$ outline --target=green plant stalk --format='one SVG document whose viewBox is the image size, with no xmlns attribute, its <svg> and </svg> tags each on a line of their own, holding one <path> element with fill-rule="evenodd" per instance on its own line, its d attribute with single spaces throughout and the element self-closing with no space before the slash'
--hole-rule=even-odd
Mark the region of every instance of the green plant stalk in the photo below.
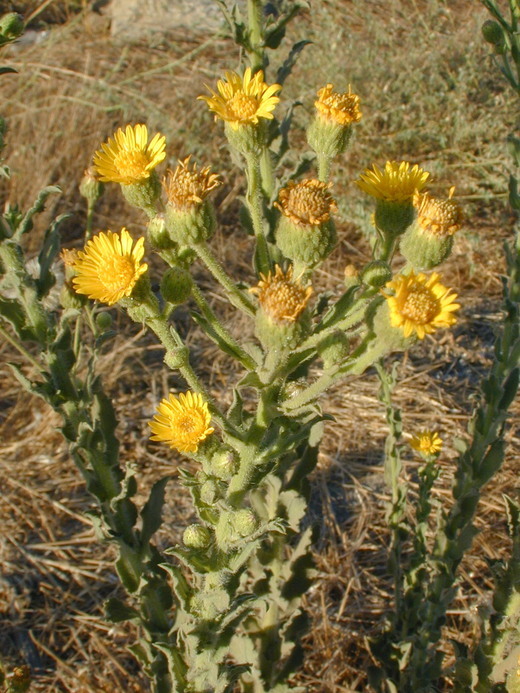
<svg viewBox="0 0 520 693">
<path fill-rule="evenodd" d="M 43 373 L 43 368 L 41 364 L 32 356 L 19 340 L 11 335 L 0 325 L 0 335 L 14 347 L 39 373 Z"/>
<path fill-rule="evenodd" d="M 262 22 L 263 10 L 263 4 L 262 0 L 247 0 L 247 11 L 249 35 L 249 59 L 253 73 L 265 67 L 265 53 L 263 43 L 263 26 Z"/>
<path fill-rule="evenodd" d="M 258 152 L 253 152 L 246 155 L 248 187 L 246 198 L 252 221 L 255 236 L 257 244 L 258 262 L 258 270 L 267 276 L 271 266 L 269 250 L 266 237 L 264 231 L 262 204 L 263 195 L 262 190 L 262 181 L 260 172 L 259 157 Z"/>
<path fill-rule="evenodd" d="M 266 145 L 261 149 L 260 162 L 260 169 L 263 191 L 267 200 L 271 200 L 275 187 L 275 183 L 272 158 L 269 147 Z"/>
<path fill-rule="evenodd" d="M 213 276 L 221 285 L 224 289 L 231 303 L 239 309 L 249 315 L 254 315 L 255 311 L 254 304 L 242 290 L 238 288 L 234 282 L 226 273 L 205 242 L 193 245 L 193 248 L 201 260 L 206 266 Z"/>
<path fill-rule="evenodd" d="M 256 362 L 238 343 L 220 321 L 206 300 L 203 294 L 196 284 L 192 285 L 192 294 L 195 301 L 203 314 L 220 338 L 235 352 L 237 357 L 244 367 L 251 371 L 257 370 L 258 366 Z"/>
<path fill-rule="evenodd" d="M 327 183 L 330 177 L 330 172 L 332 160 L 329 156 L 323 153 L 317 153 L 318 169 L 318 177 L 320 181 Z"/>
</svg>

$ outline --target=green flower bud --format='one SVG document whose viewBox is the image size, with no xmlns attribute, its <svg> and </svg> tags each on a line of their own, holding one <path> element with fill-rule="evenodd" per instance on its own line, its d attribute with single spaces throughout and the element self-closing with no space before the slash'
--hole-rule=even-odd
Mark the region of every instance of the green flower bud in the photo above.
<svg viewBox="0 0 520 693">
<path fill-rule="evenodd" d="M 24 28 L 24 21 L 22 16 L 15 12 L 11 12 L 0 17 L 0 40 L 3 39 L 10 41 L 15 39 L 22 35 Z"/>
<path fill-rule="evenodd" d="M 224 480 L 229 480 L 237 470 L 238 462 L 236 454 L 231 450 L 224 450 L 220 449 L 211 457 L 211 470 L 217 478 Z"/>
<path fill-rule="evenodd" d="M 323 366 L 325 370 L 342 362 L 350 353 L 350 343 L 348 338 L 344 332 L 337 330 L 325 338 L 318 346 L 318 352 L 323 361 Z"/>
<path fill-rule="evenodd" d="M 113 318 L 109 312 L 102 312 L 97 314 L 95 319 L 96 325 L 101 332 L 105 332 L 111 328 L 113 323 Z"/>
<path fill-rule="evenodd" d="M 435 198 L 426 193 L 422 194 L 418 193 L 414 196 L 414 205 L 416 209 L 416 217 L 413 223 L 402 237 L 400 243 L 400 251 L 410 264 L 414 270 L 428 270 L 442 263 L 451 253 L 453 245 L 453 236 L 460 228 L 464 219 L 459 206 L 451 199 L 455 188 L 451 188 L 448 199 Z"/>
<path fill-rule="evenodd" d="M 499 23 L 493 20 L 487 20 L 482 26 L 481 30 L 484 40 L 489 43 L 495 46 L 502 46 L 505 42 L 504 32 L 502 28 Z"/>
<path fill-rule="evenodd" d="M 156 172 L 152 171 L 149 177 L 139 182 L 128 184 L 121 184 L 121 190 L 127 202 L 133 206 L 142 209 L 152 218 L 156 216 L 155 203 L 160 195 L 161 188 Z"/>
<path fill-rule="evenodd" d="M 257 519 L 254 513 L 248 509 L 243 509 L 234 513 L 232 517 L 232 523 L 237 533 L 242 537 L 247 537 L 254 533 L 258 525 Z"/>
<path fill-rule="evenodd" d="M 388 234 L 392 237 L 400 236 L 404 232 L 412 222 L 414 217 L 414 211 L 412 201 L 397 201 L 377 200 L 376 204 L 375 219 L 375 223 L 378 228 L 386 234 Z"/>
<path fill-rule="evenodd" d="M 192 524 L 185 529 L 183 535 L 183 542 L 188 548 L 203 549 L 209 546 L 211 538 L 211 532 L 205 527 L 198 524 Z"/>
<path fill-rule="evenodd" d="M 361 281 L 365 284 L 377 288 L 384 286 L 392 277 L 392 271 L 386 262 L 378 260 L 369 263 L 363 270 L 361 274 Z"/>
<path fill-rule="evenodd" d="M 284 255 L 295 263 L 313 267 L 327 257 L 335 246 L 336 240 L 336 234 L 335 227 L 330 217 L 331 213 L 337 209 L 336 203 L 329 191 L 330 185 L 314 179 L 309 179 L 297 183 L 290 181 L 287 186 L 280 191 L 278 202 L 273 203 L 282 213 L 276 232 L 276 243 Z"/>
<path fill-rule="evenodd" d="M 360 284 L 359 272 L 357 268 L 352 264 L 350 264 L 345 267 L 344 274 L 344 283 L 347 289 Z"/>
<path fill-rule="evenodd" d="M 177 244 L 171 238 L 166 228 L 165 218 L 163 214 L 159 214 L 155 216 L 148 222 L 146 236 L 149 243 L 154 250 L 174 250 L 177 248 Z"/>
<path fill-rule="evenodd" d="M 93 207 L 102 194 L 104 185 L 97 178 L 95 169 L 92 167 L 88 167 L 85 171 L 79 187 L 80 193 L 87 201 L 89 207 Z"/>
<path fill-rule="evenodd" d="M 246 158 L 253 154 L 257 154 L 265 146 L 266 140 L 266 124 L 259 120 L 257 124 L 240 124 L 235 128 L 225 121 L 224 131 L 227 139 L 231 147 L 236 150 Z"/>
<path fill-rule="evenodd" d="M 180 305 L 188 300 L 192 292 L 193 281 L 190 273 L 182 268 L 171 268 L 165 272 L 162 278 L 160 288 L 161 294 L 165 301 L 176 305 Z"/>
<path fill-rule="evenodd" d="M 213 505 L 220 496 L 220 490 L 218 484 L 213 480 L 209 479 L 203 483 L 200 489 L 200 497 L 203 502 L 208 505 Z"/>
</svg>

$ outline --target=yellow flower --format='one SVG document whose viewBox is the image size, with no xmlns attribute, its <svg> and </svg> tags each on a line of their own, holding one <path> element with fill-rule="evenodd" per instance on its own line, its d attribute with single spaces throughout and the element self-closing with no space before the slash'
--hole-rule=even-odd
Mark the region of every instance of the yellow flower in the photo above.
<svg viewBox="0 0 520 693">
<path fill-rule="evenodd" d="M 102 182 L 114 182 L 129 185 L 141 182 L 149 178 L 152 171 L 165 157 L 165 137 L 158 132 L 148 144 L 148 131 L 146 125 L 138 124 L 134 126 L 128 125 L 125 130 L 119 128 L 112 138 L 108 139 L 94 155 L 93 164 Z"/>
<path fill-rule="evenodd" d="M 210 167 L 206 167 L 197 171 L 197 164 L 193 164 L 190 171 L 189 164 L 191 156 L 189 156 L 180 162 L 175 171 L 168 170 L 166 176 L 163 181 L 163 185 L 168 199 L 168 203 L 179 209 L 187 209 L 201 204 L 210 191 L 211 191 L 221 184 L 218 174 L 210 173 Z"/>
<path fill-rule="evenodd" d="M 308 179 L 297 183 L 291 181 L 279 192 L 279 201 L 274 204 L 283 214 L 296 224 L 318 226 L 329 220 L 331 213 L 337 210 L 337 205 L 329 190 L 332 185 L 315 179 Z"/>
<path fill-rule="evenodd" d="M 302 287 L 298 280 L 292 281 L 293 270 L 291 266 L 285 274 L 280 266 L 276 266 L 274 276 L 271 272 L 266 276 L 261 273 L 261 279 L 256 287 L 250 288 L 251 292 L 257 294 L 258 300 L 264 312 L 277 322 L 288 323 L 295 322 L 305 308 L 313 292 L 312 286 Z"/>
<path fill-rule="evenodd" d="M 424 171 L 417 164 L 410 168 L 410 162 L 399 162 L 386 162 L 383 172 L 374 164 L 373 170 L 367 169 L 356 183 L 363 191 L 378 199 L 393 202 L 405 202 L 411 200 L 415 192 L 423 189 L 429 177 L 429 173 Z"/>
<path fill-rule="evenodd" d="M 149 424 L 153 434 L 150 439 L 167 443 L 172 449 L 176 449 L 181 452 L 197 452 L 199 444 L 215 431 L 209 426 L 211 419 L 207 403 L 200 394 L 189 391 L 185 393 L 181 393 L 178 397 L 170 393 L 168 399 L 163 399 L 157 408 L 157 413 Z"/>
<path fill-rule="evenodd" d="M 111 231 L 101 232 L 88 241 L 83 251 L 78 251 L 76 259 L 73 266 L 76 274 L 72 280 L 76 292 L 110 305 L 114 304 L 122 298 L 130 296 L 137 281 L 147 269 L 147 263 L 140 264 L 144 254 L 144 238 L 139 238 L 135 243 L 127 230 L 123 227 L 119 234 Z"/>
<path fill-rule="evenodd" d="M 420 453 L 427 455 L 433 455 L 439 452 L 442 448 L 442 440 L 436 431 L 424 430 L 413 436 L 410 441 L 410 445 L 412 448 Z"/>
<path fill-rule="evenodd" d="M 333 85 L 329 83 L 318 91 L 318 99 L 314 104 L 321 117 L 328 121 L 332 121 L 345 126 L 358 122 L 361 118 L 361 113 L 359 109 L 359 105 L 360 101 L 359 96 L 351 93 L 350 85 L 348 92 L 339 93 L 333 91 Z"/>
<path fill-rule="evenodd" d="M 417 211 L 417 221 L 423 231 L 438 237 L 442 237 L 451 236 L 460 229 L 464 218 L 462 211 L 457 203 L 452 200 L 455 188 L 451 186 L 447 200 L 433 197 L 428 193 L 422 193 L 416 192 L 413 198 L 413 204 Z"/>
<path fill-rule="evenodd" d="M 260 69 L 253 77 L 251 68 L 247 67 L 243 77 L 232 71 L 226 71 L 224 80 L 218 80 L 217 85 L 218 94 L 207 86 L 212 96 L 199 96 L 198 98 L 205 101 L 216 116 L 229 123 L 232 129 L 236 130 L 242 125 L 257 125 L 260 118 L 273 119 L 273 111 L 280 99 L 275 95 L 281 88 L 279 84 L 267 85 L 264 81 L 264 73 Z"/>
<path fill-rule="evenodd" d="M 402 328 L 405 339 L 415 333 L 419 339 L 423 339 L 426 334 L 431 334 L 438 328 L 451 326 L 457 321 L 453 313 L 461 306 L 454 302 L 457 295 L 440 283 L 438 273 L 433 273 L 429 278 L 423 273 L 415 274 L 412 270 L 409 275 L 400 275 L 385 285 L 394 291 L 394 295 L 385 295 L 390 311 L 390 318 L 392 326 Z"/>
</svg>

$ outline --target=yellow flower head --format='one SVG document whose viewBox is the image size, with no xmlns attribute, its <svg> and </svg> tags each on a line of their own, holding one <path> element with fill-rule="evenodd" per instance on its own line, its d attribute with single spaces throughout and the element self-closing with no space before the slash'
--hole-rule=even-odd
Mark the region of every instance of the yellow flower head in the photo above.
<svg viewBox="0 0 520 693">
<path fill-rule="evenodd" d="M 189 452 L 197 452 L 200 443 L 215 431 L 209 426 L 211 419 L 207 403 L 200 394 L 189 391 L 185 393 L 181 393 L 178 397 L 170 393 L 168 398 L 161 401 L 157 408 L 157 413 L 149 424 L 153 434 L 151 440 L 165 442 L 172 448 L 184 453 Z"/>
<path fill-rule="evenodd" d="M 281 89 L 281 85 L 275 84 L 269 86 L 264 81 L 264 74 L 261 69 L 253 75 L 250 67 L 245 70 L 243 77 L 232 71 L 226 71 L 224 80 L 218 80 L 217 85 L 218 94 L 207 86 L 212 96 L 199 96 L 198 98 L 205 101 L 215 116 L 229 123 L 232 129 L 236 130 L 242 125 L 257 125 L 260 118 L 273 119 L 273 111 L 280 99 L 276 94 Z"/>
<path fill-rule="evenodd" d="M 426 334 L 431 334 L 438 328 L 451 326 L 456 323 L 456 318 L 452 313 L 461 307 L 455 300 L 457 295 L 440 283 L 438 274 L 434 273 L 429 277 L 422 273 L 416 275 L 412 270 L 409 275 L 400 275 L 385 285 L 394 291 L 394 295 L 385 295 L 390 309 L 390 317 L 392 326 L 402 328 L 405 339 L 415 333 L 419 339 L 423 339 Z"/>
<path fill-rule="evenodd" d="M 464 218 L 462 211 L 457 203 L 452 198 L 456 187 L 451 187 L 447 199 L 441 199 L 433 197 L 428 193 L 422 193 L 416 192 L 413 199 L 413 204 L 417 211 L 417 220 L 421 228 L 429 234 L 439 237 L 451 236 L 460 229 Z"/>
<path fill-rule="evenodd" d="M 412 448 L 420 453 L 427 455 L 433 455 L 438 453 L 442 448 L 442 440 L 436 431 L 425 430 L 420 432 L 411 437 L 410 444 Z"/>
<path fill-rule="evenodd" d="M 423 189 L 429 177 L 429 173 L 423 170 L 417 165 L 411 167 L 409 162 L 393 162 L 386 162 L 383 172 L 374 164 L 372 170 L 367 169 L 356 183 L 363 191 L 378 199 L 393 202 L 406 202 L 412 199 L 415 192 Z"/>
<path fill-rule="evenodd" d="M 221 184 L 218 174 L 210 173 L 210 167 L 206 167 L 198 171 L 196 164 L 193 164 L 190 170 L 189 164 L 191 156 L 189 156 L 180 162 L 175 171 L 169 170 L 163 181 L 163 185 L 168 199 L 168 203 L 179 209 L 187 209 L 201 204 L 210 191 L 211 191 Z"/>
<path fill-rule="evenodd" d="M 140 264 L 144 254 L 144 238 L 139 238 L 135 243 L 127 230 L 123 227 L 119 234 L 111 231 L 101 232 L 88 241 L 83 251 L 78 251 L 76 259 L 73 266 L 76 273 L 72 280 L 74 289 L 77 293 L 86 295 L 90 298 L 112 305 L 124 297 L 130 296 L 137 281 L 147 269 L 147 263 Z"/>
<path fill-rule="evenodd" d="M 148 144 L 148 131 L 146 125 L 138 124 L 134 126 L 128 125 L 125 130 L 119 128 L 112 138 L 108 139 L 94 155 L 93 164 L 102 182 L 114 182 L 128 185 L 141 182 L 149 178 L 152 171 L 165 157 L 165 137 L 158 132 Z"/>
<path fill-rule="evenodd" d="M 361 113 L 359 107 L 360 101 L 359 96 L 351 93 L 350 85 L 348 92 L 341 93 L 333 91 L 333 84 L 328 84 L 318 91 L 318 99 L 314 104 L 320 116 L 326 120 L 338 123 L 340 125 L 347 126 L 357 122 L 361 119 Z"/>
<path fill-rule="evenodd" d="M 261 274 L 261 279 L 256 287 L 249 290 L 256 294 L 263 311 L 277 322 L 288 323 L 294 323 L 305 308 L 313 292 L 312 286 L 302 287 L 299 280 L 292 281 L 293 268 L 289 268 L 285 274 L 280 266 L 275 266 L 275 274 L 269 272 L 267 276 Z"/>
<path fill-rule="evenodd" d="M 285 188 L 281 189 L 279 193 L 279 201 L 273 204 L 295 224 L 306 225 L 320 225 L 328 221 L 332 212 L 337 211 L 337 205 L 329 190 L 331 185 L 315 179 L 308 179 L 297 183 L 290 181 Z"/>
</svg>

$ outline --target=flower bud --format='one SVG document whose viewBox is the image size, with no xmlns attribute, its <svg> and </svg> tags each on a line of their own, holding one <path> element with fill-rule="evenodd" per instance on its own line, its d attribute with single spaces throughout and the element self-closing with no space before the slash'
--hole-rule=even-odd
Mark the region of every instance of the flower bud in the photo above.
<svg viewBox="0 0 520 693">
<path fill-rule="evenodd" d="M 336 242 L 336 232 L 331 217 L 331 213 L 337 210 L 337 205 L 329 191 L 330 185 L 314 179 L 309 179 L 297 183 L 290 181 L 287 186 L 280 191 L 278 202 L 273 203 L 282 213 L 276 232 L 276 243 L 284 255 L 295 263 L 302 264 L 309 267 L 313 267 L 327 257 L 333 249 Z"/>
<path fill-rule="evenodd" d="M 344 332 L 337 330 L 325 338 L 318 346 L 318 352 L 323 361 L 323 366 L 325 370 L 343 361 L 350 354 L 350 343 L 348 338 Z"/>
<path fill-rule="evenodd" d="M 219 485 L 212 479 L 207 479 L 202 485 L 200 489 L 200 497 L 203 502 L 208 505 L 213 505 L 220 495 Z"/>
<path fill-rule="evenodd" d="M 361 274 L 361 281 L 367 285 L 376 288 L 383 286 L 392 278 L 392 272 L 389 266 L 386 262 L 380 260 L 376 260 L 369 263 L 363 270 Z"/>
<path fill-rule="evenodd" d="M 104 185 L 99 180 L 96 174 L 94 167 L 88 167 L 85 171 L 79 187 L 80 193 L 87 201 L 89 207 L 93 207 L 102 194 Z"/>
<path fill-rule="evenodd" d="M 224 480 L 229 480 L 236 471 L 237 470 L 238 462 L 236 455 L 232 450 L 220 449 L 211 457 L 211 470 L 217 478 Z"/>
<path fill-rule="evenodd" d="M 190 273 L 182 268 L 171 268 L 165 272 L 162 278 L 160 288 L 161 294 L 164 300 L 175 305 L 179 305 L 187 301 L 191 294 L 193 281 Z"/>
<path fill-rule="evenodd" d="M 488 20 L 483 23 L 481 30 L 484 40 L 489 43 L 495 46 L 500 46 L 504 45 L 505 41 L 504 36 L 504 32 L 502 28 L 499 23 L 493 20 Z"/>
<path fill-rule="evenodd" d="M 414 270 L 428 270 L 440 264 L 450 255 L 453 245 L 453 236 L 461 227 L 463 220 L 463 215 L 461 209 L 452 199 L 454 189 L 452 186 L 447 199 L 434 198 L 427 193 L 417 193 L 414 197 L 414 205 L 416 212 L 415 220 L 402 237 L 400 243 L 400 252 L 412 266 Z"/>
<path fill-rule="evenodd" d="M 166 228 L 164 214 L 159 214 L 155 216 L 148 222 L 146 236 L 149 243 L 154 250 L 171 250 L 177 248 L 177 244 L 171 238 Z"/>
<path fill-rule="evenodd" d="M 345 267 L 344 274 L 344 283 L 347 289 L 360 284 L 359 272 L 357 268 L 352 264 L 350 264 Z"/>
<path fill-rule="evenodd" d="M 250 509 L 243 509 L 235 512 L 232 517 L 232 523 L 237 533 L 242 537 L 251 536 L 257 528 L 258 523 L 255 515 Z"/>
<path fill-rule="evenodd" d="M 201 549 L 205 548 L 209 545 L 211 538 L 211 532 L 205 527 L 198 524 L 192 524 L 185 529 L 183 535 L 183 543 L 190 548 Z"/>
<path fill-rule="evenodd" d="M 21 36 L 24 30 L 24 21 L 22 16 L 15 12 L 10 12 L 0 17 L 0 43 L 7 41 L 11 41 Z"/>
<path fill-rule="evenodd" d="M 113 318 L 109 312 L 105 311 L 97 314 L 95 320 L 97 328 L 102 332 L 108 331 L 112 326 L 113 322 Z"/>
</svg>

